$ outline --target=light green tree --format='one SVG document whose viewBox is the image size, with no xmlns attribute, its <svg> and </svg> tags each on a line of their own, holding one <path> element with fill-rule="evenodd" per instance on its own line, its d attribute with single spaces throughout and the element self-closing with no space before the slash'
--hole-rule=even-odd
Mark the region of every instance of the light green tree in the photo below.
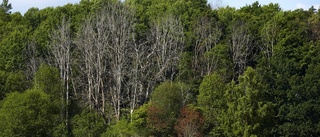
<svg viewBox="0 0 320 137">
<path fill-rule="evenodd" d="M 227 107 L 227 103 L 225 98 L 224 95 L 226 91 L 227 85 L 224 81 L 224 79 L 217 73 L 213 73 L 213 74 L 206 76 L 203 80 L 200 86 L 199 94 L 197 98 L 197 100 L 199 107 L 203 110 L 205 118 L 206 128 L 209 128 L 206 130 L 210 130 L 212 129 L 216 130 L 211 134 L 217 135 L 219 135 L 218 136 L 222 134 L 219 130 L 219 125 L 221 124 L 219 120 L 223 115 L 223 113 L 226 109 Z"/>
<path fill-rule="evenodd" d="M 104 121 L 101 115 L 96 112 L 95 110 L 88 108 L 89 109 L 84 109 L 81 113 L 74 116 L 71 121 L 72 125 L 72 132 L 74 136 L 81 137 L 94 137 L 99 136 L 105 131 L 106 127 L 106 126 L 104 123 Z"/>
<path fill-rule="evenodd" d="M 228 100 L 228 108 L 223 119 L 223 128 L 228 128 L 232 130 L 225 130 L 225 136 L 268 136 L 271 132 L 271 128 L 274 124 L 274 119 L 275 115 L 273 110 L 275 105 L 271 102 L 267 100 L 267 93 L 266 84 L 262 82 L 262 78 L 257 71 L 250 67 L 249 66 L 242 76 L 239 77 L 239 84 L 236 85 L 232 84 L 229 90 L 225 95 Z"/>
<path fill-rule="evenodd" d="M 54 110 L 56 106 L 53 105 L 50 100 L 48 95 L 41 90 L 35 89 L 26 91 L 23 93 L 14 92 L 9 94 L 4 101 L 1 109 L 0 110 L 0 136 L 24 136 L 28 137 L 35 136 L 52 136 L 52 130 L 54 126 L 54 119 L 57 114 Z"/>
</svg>

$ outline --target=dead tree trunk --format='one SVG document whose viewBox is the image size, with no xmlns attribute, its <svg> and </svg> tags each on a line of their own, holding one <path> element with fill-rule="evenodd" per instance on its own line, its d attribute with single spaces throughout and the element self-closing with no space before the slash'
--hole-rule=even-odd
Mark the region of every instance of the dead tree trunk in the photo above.
<svg viewBox="0 0 320 137">
<path fill-rule="evenodd" d="M 65 122 L 67 130 L 68 132 L 69 126 L 69 89 L 69 85 L 71 60 L 70 55 L 71 57 L 71 50 L 70 52 L 72 42 L 71 35 L 70 24 L 70 20 L 66 20 L 64 17 L 61 23 L 61 24 L 56 31 L 53 32 L 51 36 L 52 43 L 51 44 L 52 53 L 54 56 L 56 66 L 58 66 L 60 73 L 60 78 L 61 78 L 63 82 L 64 92 L 63 98 L 64 102 L 65 116 Z"/>
<path fill-rule="evenodd" d="M 243 22 L 239 21 L 235 23 L 232 29 L 231 38 L 231 45 L 230 50 L 232 55 L 232 59 L 234 68 L 234 74 L 233 78 L 236 78 L 243 73 L 243 72 L 247 66 L 249 56 L 252 51 L 251 47 L 252 41 L 251 35 L 250 35 L 246 26 Z"/>
<path fill-rule="evenodd" d="M 133 39 L 133 18 L 132 11 L 128 8 L 121 4 L 115 4 L 110 4 L 105 7 L 101 14 L 104 14 L 107 22 L 107 27 L 109 35 L 108 40 L 109 42 L 107 46 L 107 54 L 108 60 L 110 64 L 110 68 L 109 70 L 111 75 L 112 81 L 115 83 L 109 86 L 111 86 L 112 103 L 115 111 L 116 119 L 118 120 L 120 119 L 122 106 L 124 103 L 126 96 L 130 96 L 124 93 L 128 86 L 127 82 L 124 79 L 128 74 L 131 69 L 132 69 L 130 65 L 131 59 L 130 57 L 132 53 L 133 42 L 132 37 Z"/>
<path fill-rule="evenodd" d="M 217 61 L 214 56 L 208 56 L 207 54 L 211 51 L 214 46 L 216 46 L 219 41 L 222 34 L 222 33 L 218 25 L 206 17 L 201 17 L 198 21 L 195 28 L 196 36 L 196 41 L 194 49 L 193 64 L 194 71 L 195 73 L 196 71 L 195 76 L 205 77 L 204 76 L 211 73 L 216 67 L 216 61 Z"/>
</svg>

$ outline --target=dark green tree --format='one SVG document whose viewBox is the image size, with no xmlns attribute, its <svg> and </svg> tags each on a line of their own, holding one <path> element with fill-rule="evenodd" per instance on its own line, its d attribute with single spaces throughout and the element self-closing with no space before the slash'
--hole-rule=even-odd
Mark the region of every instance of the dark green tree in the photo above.
<svg viewBox="0 0 320 137">
<path fill-rule="evenodd" d="M 39 69 L 35 75 L 34 80 L 34 87 L 35 89 L 39 89 L 44 91 L 49 95 L 52 100 L 59 100 L 64 97 L 63 96 L 62 83 L 60 78 L 58 69 L 53 67 L 51 67 L 45 64 L 42 64 L 39 68 Z"/>
<path fill-rule="evenodd" d="M 11 72 L 13 73 L 9 73 L 7 77 L 6 82 L 4 86 L 4 92 L 8 93 L 11 92 L 22 92 L 31 87 L 28 87 L 31 85 L 27 80 L 24 75 L 20 72 L 15 73 Z"/>
<path fill-rule="evenodd" d="M 61 80 L 59 74 L 58 69 L 47 65 L 46 64 L 42 64 L 39 68 L 34 77 L 34 83 L 33 87 L 34 89 L 44 91 L 49 97 L 50 101 L 52 105 L 57 106 L 56 109 L 51 110 L 55 113 L 61 114 L 55 118 L 53 122 L 54 122 L 56 126 L 54 129 L 55 136 L 66 136 L 68 132 L 70 129 L 66 127 L 69 123 L 69 122 L 65 119 L 67 118 L 65 108 L 70 104 L 66 104 L 64 100 L 65 98 L 65 94 L 63 93 L 63 89 Z M 65 123 L 66 120 L 68 123 Z"/>
<path fill-rule="evenodd" d="M 11 3 L 9 3 L 9 0 L 3 0 L 3 1 L 0 6 L 1 11 L 7 13 L 12 13 L 10 11 L 12 8 Z"/>
</svg>

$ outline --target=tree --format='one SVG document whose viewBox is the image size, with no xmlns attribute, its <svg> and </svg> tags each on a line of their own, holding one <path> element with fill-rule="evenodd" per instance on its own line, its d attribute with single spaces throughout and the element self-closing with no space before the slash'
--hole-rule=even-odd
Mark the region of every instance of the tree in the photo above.
<svg viewBox="0 0 320 137">
<path fill-rule="evenodd" d="M 18 73 L 10 72 L 12 73 L 8 73 L 6 78 L 6 82 L 5 82 L 3 91 L 6 93 L 15 92 L 22 92 L 29 88 L 29 86 L 32 84 L 28 82 L 26 78 L 22 73 L 23 72 L 16 72 Z"/>
<path fill-rule="evenodd" d="M 110 99 L 117 120 L 119 120 L 121 115 L 121 105 L 124 98 L 122 95 L 124 91 L 127 87 L 124 84 L 124 78 L 129 68 L 129 64 L 130 58 L 126 57 L 131 54 L 132 34 L 132 16 L 130 10 L 120 3 L 114 3 L 110 2 L 99 12 L 94 17 L 90 17 L 81 28 L 78 38 L 80 40 L 76 42 L 82 55 L 83 60 L 83 64 L 80 64 L 79 68 L 84 71 L 87 79 L 82 83 L 86 85 L 87 98 L 86 97 L 91 108 L 95 107 L 99 109 L 104 113 L 105 106 L 107 98 Z M 113 83 L 108 88 L 104 83 Z"/>
<path fill-rule="evenodd" d="M 111 99 L 116 116 L 116 119 L 119 120 L 121 115 L 121 107 L 122 101 L 124 97 L 122 96 L 123 92 L 126 87 L 127 86 L 123 84 L 125 76 L 129 68 L 130 63 L 128 57 L 127 59 L 127 54 L 130 54 L 131 50 L 132 50 L 131 45 L 133 41 L 132 40 L 133 25 L 132 24 L 133 20 L 132 11 L 128 8 L 123 5 L 119 4 L 109 5 L 104 13 L 107 13 L 106 20 L 109 25 L 107 29 L 109 30 L 109 39 L 111 43 L 108 43 L 108 47 L 106 48 L 107 56 L 109 60 L 110 66 L 110 74 L 114 74 L 110 77 L 112 77 L 111 82 L 114 83 L 110 90 L 111 92 L 112 99 Z"/>
<path fill-rule="evenodd" d="M 33 89 L 27 91 L 23 93 L 14 92 L 9 94 L 5 100 L 1 109 L 0 110 L 0 136 L 51 136 L 55 125 L 54 121 L 58 113 L 55 111 L 57 106 L 51 103 L 49 96 L 41 90 Z"/>
<path fill-rule="evenodd" d="M 132 10 L 120 3 L 114 3 L 110 2 L 97 14 L 93 17 L 90 17 L 81 28 L 76 43 L 78 47 L 78 53 L 85 53 L 79 56 L 84 59 L 79 61 L 78 68 L 85 72 L 80 85 L 86 85 L 86 93 L 89 106 L 99 108 L 103 114 L 106 103 L 111 103 L 117 120 L 120 120 L 122 105 L 129 106 L 131 115 L 139 102 L 141 104 L 149 98 L 149 94 L 157 83 L 168 79 L 172 80 L 176 73 L 176 67 L 180 58 L 184 42 L 183 29 L 179 20 L 172 16 L 166 16 L 162 19 L 157 19 L 150 23 L 150 32 L 146 38 L 146 41 L 136 41 L 134 33 L 133 19 Z M 107 82 L 113 86 L 105 86 Z"/>
<path fill-rule="evenodd" d="M 60 73 L 60 77 L 62 80 L 63 91 L 64 95 L 62 95 L 64 101 L 65 115 L 65 123 L 68 130 L 69 128 L 69 105 L 70 99 L 69 101 L 70 95 L 70 85 L 71 65 L 71 47 L 72 43 L 71 34 L 70 20 L 71 19 L 67 20 L 63 17 L 61 24 L 58 29 L 51 34 L 51 47 L 55 62 L 55 65 L 58 66 Z"/>
<path fill-rule="evenodd" d="M 58 134 L 56 132 L 65 132 L 67 133 L 62 135 L 67 135 L 69 129 L 66 126 L 68 125 L 62 126 L 66 128 L 61 129 L 61 124 L 66 122 L 65 121 L 66 117 L 65 113 L 66 105 L 64 101 L 63 95 L 64 95 L 62 82 L 59 76 L 59 72 L 57 68 L 51 67 L 45 64 L 40 64 L 39 68 L 34 77 L 33 88 L 35 90 L 39 90 L 44 91 L 49 98 L 51 105 L 56 106 L 55 110 L 51 110 L 56 114 L 60 114 L 55 117 L 53 121 L 50 121 L 55 123 L 54 134 Z M 60 136 L 63 134 L 60 134 L 56 136 Z"/>
<path fill-rule="evenodd" d="M 6 14 L 11 13 L 10 11 L 12 8 L 11 3 L 8 2 L 8 0 L 3 0 L 3 1 L 0 6 L 0 8 L 2 11 L 3 12 L 8 13 Z"/>
<path fill-rule="evenodd" d="M 236 20 L 232 27 L 231 40 L 231 45 L 230 50 L 232 55 L 232 60 L 234 68 L 233 67 L 234 73 L 233 71 L 234 78 L 236 78 L 243 73 L 248 64 L 248 60 L 249 56 L 252 51 L 251 44 L 252 40 L 252 36 L 251 36 L 249 31 L 245 23 L 246 22 L 240 21 L 242 20 Z"/>
<path fill-rule="evenodd" d="M 295 74 L 288 79 L 290 88 L 287 91 L 284 97 L 282 97 L 283 102 L 279 103 L 278 115 L 279 117 L 278 123 L 279 123 L 277 135 L 294 136 L 316 136 L 319 132 L 319 120 L 318 118 L 319 114 L 318 110 L 319 106 L 318 104 L 319 90 L 318 86 L 319 82 L 318 80 L 319 78 L 319 56 L 317 53 L 319 50 L 318 42 L 314 43 L 312 42 L 306 45 L 307 52 L 304 56 L 302 65 L 303 64 L 308 66 L 304 76 L 300 77 Z"/>
<path fill-rule="evenodd" d="M 150 34 L 146 37 L 150 44 L 150 48 L 147 56 L 148 60 L 153 66 L 148 69 L 151 70 L 151 81 L 160 82 L 170 79 L 172 81 L 174 77 L 177 73 L 176 71 L 178 62 L 180 61 L 180 56 L 182 52 L 185 42 L 185 38 L 183 32 L 183 28 L 181 22 L 176 18 L 171 15 L 167 15 L 157 20 L 154 20 L 151 25 Z M 150 83 L 152 88 L 149 88 L 152 90 L 155 84 L 156 83 Z M 146 98 L 148 98 L 149 91 L 146 92 Z"/>
<path fill-rule="evenodd" d="M 153 134 L 157 135 L 161 135 L 165 136 L 170 135 L 174 135 L 174 131 L 173 131 L 175 123 L 179 114 L 179 110 L 185 105 L 183 99 L 186 97 L 184 96 L 188 89 L 188 87 L 187 86 L 181 83 L 176 83 L 164 82 L 156 88 L 152 94 L 151 99 L 150 106 L 148 107 L 147 114 L 147 125 L 153 130 Z"/>
<path fill-rule="evenodd" d="M 115 124 L 110 126 L 107 130 L 106 132 L 101 135 L 102 137 L 117 136 L 150 136 L 151 134 L 151 128 L 150 130 L 147 126 L 147 110 L 149 106 L 149 103 L 147 103 L 134 110 L 134 112 L 131 115 L 126 117 L 122 117 L 122 119 Z"/>
<path fill-rule="evenodd" d="M 5 97 L 6 92 L 5 92 L 4 88 L 5 90 L 5 85 L 7 77 L 8 74 L 4 71 L 0 70 L 0 100 L 4 99 Z"/>
<path fill-rule="evenodd" d="M 198 76 L 203 77 L 206 75 L 210 74 L 215 70 L 217 69 L 217 60 L 218 60 L 215 55 L 211 56 L 207 56 L 208 52 L 210 52 L 218 43 L 222 34 L 221 30 L 218 25 L 218 22 L 213 20 L 208 17 L 200 17 L 196 25 L 195 30 L 196 34 L 194 35 L 196 36 L 195 40 L 194 53 L 193 66 L 195 73 L 196 71 L 195 76 Z"/>
<path fill-rule="evenodd" d="M 176 130 L 178 137 L 184 137 L 191 136 L 198 137 L 203 135 L 203 129 L 205 120 L 200 111 L 195 108 L 194 108 L 191 106 L 185 106 L 187 107 L 183 107 L 180 111 L 180 116 L 177 121 L 177 123 L 174 128 Z"/>
<path fill-rule="evenodd" d="M 221 75 L 216 72 L 214 73 L 205 77 L 200 85 L 199 94 L 197 98 L 197 103 L 198 101 L 199 106 L 202 110 L 204 115 L 207 131 L 208 132 L 210 132 L 210 130 L 214 130 L 212 134 L 217 135 L 221 135 L 221 130 L 219 127 L 221 123 L 221 117 L 223 117 L 224 113 L 227 108 L 227 102 L 224 96 L 225 93 L 227 89 L 226 84 L 221 76 Z"/>
<path fill-rule="evenodd" d="M 104 93 L 104 84 L 103 84 L 106 80 L 101 78 L 104 76 L 101 74 L 106 73 L 107 64 L 106 59 L 106 42 L 105 38 L 107 38 L 106 33 L 101 31 L 107 30 L 105 26 L 103 26 L 105 19 L 105 17 L 100 18 L 100 20 L 96 21 L 90 16 L 84 23 L 81 27 L 76 42 L 79 54 L 79 58 L 82 59 L 76 64 L 79 70 L 85 73 L 79 73 L 79 77 L 85 77 L 78 80 L 80 81 L 75 81 L 78 86 L 83 86 L 80 93 L 74 93 L 77 95 L 83 95 L 84 102 L 89 105 L 90 109 L 91 108 L 105 109 L 100 107 L 105 104 L 104 103 L 105 98 L 99 99 L 99 97 L 103 97 L 107 93 Z M 99 34 L 95 33 L 94 29 L 97 29 Z"/>
<path fill-rule="evenodd" d="M 45 64 L 42 64 L 39 68 L 34 77 L 34 88 L 37 89 L 42 90 L 47 93 L 50 97 L 51 101 L 56 101 L 58 100 L 63 101 L 61 100 L 63 93 L 63 89 L 61 80 L 59 76 L 59 73 L 57 68 L 51 67 Z"/>
<path fill-rule="evenodd" d="M 261 31 L 262 42 L 264 43 L 262 47 L 261 45 L 261 50 L 262 52 L 268 60 L 270 60 L 272 56 L 276 45 L 278 40 L 277 41 L 279 31 L 280 29 L 279 19 L 283 16 L 283 12 L 280 12 L 277 14 L 263 26 Z"/>
<path fill-rule="evenodd" d="M 228 107 L 224 114 L 223 114 L 221 127 L 223 128 L 225 136 L 270 136 L 275 120 L 275 114 L 274 110 L 275 104 L 268 99 L 267 90 L 267 84 L 263 83 L 261 77 L 258 72 L 250 67 L 248 67 L 243 75 L 239 77 L 239 84 L 235 85 L 231 83 L 231 88 L 227 91 L 225 95 L 227 99 L 227 105 Z"/>
<path fill-rule="evenodd" d="M 312 34 L 312 39 L 317 40 L 319 40 L 320 38 L 320 30 L 319 32 L 320 24 L 320 15 L 318 14 L 313 14 L 308 20 L 308 22 L 311 26 L 310 27 Z"/>
<path fill-rule="evenodd" d="M 74 136 L 85 137 L 91 137 L 100 136 L 106 128 L 106 127 L 103 121 L 104 121 L 100 114 L 94 110 L 90 108 L 89 108 L 82 110 L 81 114 L 76 115 L 72 118 L 71 122 L 73 127 L 72 128 L 72 132 Z"/>
<path fill-rule="evenodd" d="M 14 71 L 15 70 L 23 70 L 25 67 L 25 63 L 24 63 L 26 59 L 24 55 L 25 54 L 22 54 L 25 48 L 27 39 L 28 39 L 28 35 L 27 35 L 29 31 L 27 26 L 23 24 L 22 25 L 18 23 L 17 24 L 14 22 L 12 22 L 6 25 L 6 26 L 9 33 L 0 41 L 0 60 L 3 64 L 0 64 L 0 69 L 10 72 Z M 16 17 L 19 18 L 21 17 Z"/>
</svg>

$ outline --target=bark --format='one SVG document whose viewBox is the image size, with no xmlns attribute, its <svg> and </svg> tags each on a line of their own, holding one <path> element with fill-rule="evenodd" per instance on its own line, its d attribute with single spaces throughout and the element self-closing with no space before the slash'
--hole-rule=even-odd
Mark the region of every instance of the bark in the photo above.
<svg viewBox="0 0 320 137">
<path fill-rule="evenodd" d="M 195 76 L 198 76 L 203 77 L 211 73 L 216 69 L 217 65 L 217 60 L 215 56 L 208 56 L 207 54 L 211 51 L 214 46 L 216 46 L 219 41 L 222 34 L 221 30 L 218 25 L 217 23 L 212 23 L 213 21 L 206 17 L 201 17 L 198 21 L 195 28 L 196 36 L 196 41 L 195 45 L 194 50 L 193 64 L 194 72 L 196 72 Z"/>
<path fill-rule="evenodd" d="M 114 3 L 110 3 L 93 17 L 89 17 L 84 25 L 83 25 L 79 34 L 77 44 L 79 48 L 79 52 L 82 53 L 82 65 L 78 66 L 84 72 L 86 80 L 82 81 L 85 85 L 87 103 L 88 101 L 90 107 L 98 109 L 104 114 L 106 105 L 107 102 L 111 102 L 116 119 L 120 119 L 122 107 L 126 93 L 123 92 L 127 89 L 127 84 L 124 80 L 128 72 L 131 68 L 130 63 L 131 60 L 130 55 L 132 48 L 133 22 L 132 24 L 133 19 L 132 12 L 127 8 L 120 4 Z"/>
<path fill-rule="evenodd" d="M 232 78 L 236 78 L 243 73 L 246 67 L 247 67 L 248 59 L 249 56 L 252 51 L 251 50 L 252 38 L 248 31 L 247 27 L 246 26 L 243 22 L 239 21 L 235 23 L 232 29 L 231 40 L 231 45 L 230 50 L 232 55 L 232 59 L 234 68 L 234 77 Z"/>
<path fill-rule="evenodd" d="M 27 71 L 26 75 L 28 80 L 31 80 L 37 71 L 39 66 L 40 66 L 41 62 L 40 58 L 37 57 L 37 51 L 36 42 L 32 40 L 26 45 L 25 52 L 23 53 L 25 53 L 28 60 L 27 65 Z"/>
<path fill-rule="evenodd" d="M 103 11 L 106 16 L 108 26 L 109 34 L 109 39 L 110 43 L 107 47 L 107 56 L 109 60 L 110 64 L 110 72 L 112 75 L 111 77 L 115 84 L 112 84 L 110 90 L 113 97 L 112 102 L 114 106 L 117 121 L 119 120 L 121 115 L 121 106 L 125 100 L 124 94 L 125 88 L 126 90 L 128 85 L 124 80 L 128 73 L 131 69 L 130 62 L 131 60 L 130 55 L 132 52 L 132 47 L 133 43 L 132 39 L 133 35 L 133 18 L 132 11 L 120 4 L 116 4 L 112 5 L 108 5 L 104 11 Z"/>
<path fill-rule="evenodd" d="M 90 108 L 95 108 L 103 113 L 104 113 L 105 98 L 106 90 L 105 85 L 106 81 L 107 81 L 105 77 L 108 64 L 107 61 L 106 51 L 107 41 L 108 43 L 107 37 L 108 33 L 105 25 L 106 21 L 105 18 L 100 18 L 99 16 L 95 17 L 90 16 L 81 27 L 76 43 L 80 57 L 80 59 L 77 67 L 83 72 L 80 81 L 76 84 L 82 84 L 83 86 L 84 93 L 81 94 L 85 100 L 86 104 L 88 104 Z"/>
<path fill-rule="evenodd" d="M 275 44 L 276 46 L 277 40 L 276 41 L 278 32 L 279 29 L 277 23 L 273 20 L 272 20 L 266 24 L 263 28 L 262 30 L 262 34 L 261 39 L 262 37 L 263 45 L 261 46 L 261 50 L 267 59 L 270 60 L 273 54 L 274 48 Z"/>
<path fill-rule="evenodd" d="M 84 85 L 79 89 L 84 89 L 82 94 L 80 94 L 87 104 L 92 108 L 99 110 L 102 114 L 106 114 L 106 104 L 110 103 L 112 107 L 113 113 L 116 119 L 119 120 L 124 110 L 129 110 L 128 112 L 132 115 L 134 110 L 148 99 L 150 93 L 158 82 L 164 81 L 168 79 L 172 80 L 176 72 L 176 67 L 179 61 L 181 52 L 184 45 L 184 37 L 182 25 L 179 20 L 171 16 L 166 17 L 152 24 L 150 32 L 146 41 L 135 41 L 133 21 L 133 11 L 121 4 L 113 3 L 107 5 L 99 12 L 96 15 L 88 17 L 84 24 L 81 27 L 76 41 L 77 49 L 80 59 L 76 66 L 81 74 L 76 85 Z"/>
<path fill-rule="evenodd" d="M 64 93 L 63 97 L 64 103 L 65 118 L 65 122 L 68 132 L 69 126 L 69 95 L 70 90 L 69 87 L 70 72 L 71 60 L 71 49 L 72 41 L 71 37 L 70 20 L 66 20 L 64 17 L 61 23 L 61 24 L 56 31 L 54 31 L 51 35 L 51 41 L 52 39 L 51 47 L 51 51 L 54 56 L 54 60 L 55 64 L 59 69 L 60 73 L 60 77 L 63 81 Z"/>
</svg>

